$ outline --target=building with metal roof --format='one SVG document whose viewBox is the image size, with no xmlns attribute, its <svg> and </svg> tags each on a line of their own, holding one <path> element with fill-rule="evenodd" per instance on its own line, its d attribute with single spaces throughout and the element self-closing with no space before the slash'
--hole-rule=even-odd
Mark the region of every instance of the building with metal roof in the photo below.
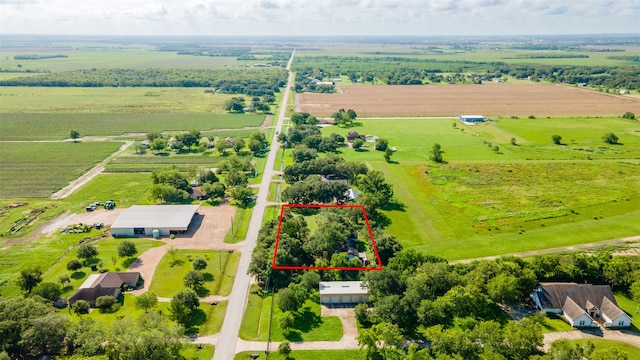
<svg viewBox="0 0 640 360">
<path fill-rule="evenodd" d="M 200 205 L 157 205 L 141 206 L 135 205 L 123 211 L 121 215 L 117 218 L 111 226 L 111 232 L 114 237 L 153 236 L 167 236 L 173 233 L 186 232 L 190 224 Z"/>
<path fill-rule="evenodd" d="M 368 302 L 369 300 L 369 296 L 368 289 L 364 286 L 362 281 L 328 281 L 328 282 L 319 282 L 320 300 L 321 304 L 352 304 Z"/>
</svg>

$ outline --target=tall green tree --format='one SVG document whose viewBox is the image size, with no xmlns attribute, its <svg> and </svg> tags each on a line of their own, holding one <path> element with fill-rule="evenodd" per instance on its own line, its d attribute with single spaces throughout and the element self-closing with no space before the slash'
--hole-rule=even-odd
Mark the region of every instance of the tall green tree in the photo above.
<svg viewBox="0 0 640 360">
<path fill-rule="evenodd" d="M 436 143 L 435 142 L 432 148 L 432 149 L 429 153 L 429 159 L 434 162 L 437 163 L 442 163 L 443 161 L 442 151 L 441 148 L 440 144 Z"/>
<path fill-rule="evenodd" d="M 42 280 L 42 270 L 39 268 L 28 268 L 20 272 L 20 276 L 17 281 L 18 286 L 24 291 L 31 294 L 32 289 L 38 285 Z"/>
<path fill-rule="evenodd" d="M 70 130 L 68 134 L 69 138 L 70 138 L 74 141 L 72 142 L 76 142 L 79 137 L 80 137 L 80 133 L 78 131 L 74 130 Z"/>
<path fill-rule="evenodd" d="M 130 257 L 134 256 L 138 252 L 134 242 L 130 240 L 122 240 L 119 244 L 117 250 L 119 258 L 120 257 Z"/>
</svg>

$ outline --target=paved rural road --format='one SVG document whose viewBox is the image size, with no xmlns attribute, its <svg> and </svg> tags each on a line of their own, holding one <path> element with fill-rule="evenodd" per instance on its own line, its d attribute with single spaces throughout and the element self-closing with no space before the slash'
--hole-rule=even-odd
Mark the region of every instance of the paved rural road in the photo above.
<svg viewBox="0 0 640 360">
<path fill-rule="evenodd" d="M 249 227 L 239 263 L 223 325 L 217 339 L 217 344 L 213 360 L 227 360 L 234 359 L 240 326 L 247 301 L 251 278 L 247 273 L 253 250 L 256 244 L 258 233 L 260 229 L 265 209 L 267 205 L 267 198 L 272 177 L 275 160 L 279 147 L 275 131 L 274 133 L 264 172 Z M 276 129 L 281 129 L 283 122 L 293 78 L 293 73 L 289 72 L 289 76 L 277 122 Z M 294 50 L 287 65 L 287 70 L 289 70 L 295 54 Z"/>
</svg>

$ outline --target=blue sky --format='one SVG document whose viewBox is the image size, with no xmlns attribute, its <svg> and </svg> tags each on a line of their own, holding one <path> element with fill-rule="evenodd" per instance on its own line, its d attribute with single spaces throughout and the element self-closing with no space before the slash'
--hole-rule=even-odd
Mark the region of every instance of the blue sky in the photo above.
<svg viewBox="0 0 640 360">
<path fill-rule="evenodd" d="M 137 35 L 426 35 L 499 35 L 546 34 L 640 33 L 640 0 L 367 0 L 0 0 L 0 34 L 84 34 Z"/>
</svg>

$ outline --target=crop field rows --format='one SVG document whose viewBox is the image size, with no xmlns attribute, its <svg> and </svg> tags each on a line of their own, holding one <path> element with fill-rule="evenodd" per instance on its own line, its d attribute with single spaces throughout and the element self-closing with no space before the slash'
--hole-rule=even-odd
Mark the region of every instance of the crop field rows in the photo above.
<svg viewBox="0 0 640 360">
<path fill-rule="evenodd" d="M 604 116 L 619 115 L 627 111 L 640 113 L 640 101 L 636 98 L 606 94 L 568 86 L 544 84 L 503 84 L 458 85 L 396 86 L 340 86 L 339 94 L 325 94 L 305 93 L 296 95 L 297 111 L 308 112 L 316 116 L 329 116 L 341 108 L 352 108 L 362 117 L 389 116 L 456 116 L 462 114 L 481 114 L 487 116 L 581 116 Z"/>
</svg>

